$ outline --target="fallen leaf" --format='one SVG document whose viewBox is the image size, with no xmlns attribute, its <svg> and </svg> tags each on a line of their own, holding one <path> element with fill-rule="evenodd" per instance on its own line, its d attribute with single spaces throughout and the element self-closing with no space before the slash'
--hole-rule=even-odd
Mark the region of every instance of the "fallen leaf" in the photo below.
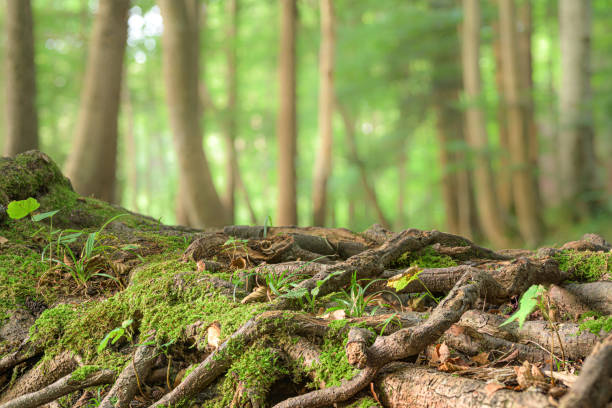
<svg viewBox="0 0 612 408">
<path fill-rule="evenodd" d="M 230 264 L 230 267 L 237 269 L 245 269 L 247 266 L 247 262 L 244 258 L 240 257 L 232 260 Z"/>
<path fill-rule="evenodd" d="M 204 272 L 206 269 L 206 262 L 204 260 L 201 260 L 197 261 L 197 271 L 200 272 Z"/>
<path fill-rule="evenodd" d="M 252 303 L 257 302 L 262 302 L 268 300 L 268 288 L 264 286 L 259 286 L 253 290 L 250 294 L 243 299 L 242 299 L 241 303 L 244 304 Z"/>
<path fill-rule="evenodd" d="M 426 354 L 431 364 L 438 364 L 446 362 L 450 357 L 450 351 L 447 345 L 443 343 L 442 344 L 430 345 L 426 350 Z"/>
<path fill-rule="evenodd" d="M 475 356 L 471 357 L 471 360 L 478 364 L 480 367 L 489 363 L 489 353 L 487 352 L 481 352 Z"/>
<path fill-rule="evenodd" d="M 454 363 L 450 361 L 446 361 L 445 363 L 441 364 L 438 368 L 438 370 L 446 372 L 450 372 L 461 371 L 466 369 L 470 367 L 469 366 L 463 365 L 454 364 Z"/>
<path fill-rule="evenodd" d="M 501 389 L 505 388 L 505 386 L 504 385 L 499 383 L 500 382 L 489 382 L 484 388 L 484 390 L 487 395 L 487 397 L 491 397 L 495 392 Z"/>
<path fill-rule="evenodd" d="M 220 344 L 221 332 L 221 327 L 219 322 L 215 321 L 208 327 L 207 332 L 207 343 L 215 349 L 213 350 L 217 350 Z"/>
<path fill-rule="evenodd" d="M 329 320 L 341 320 L 346 318 L 346 312 L 342 309 L 338 310 L 335 310 L 329 313 L 322 315 L 321 318 Z"/>
<path fill-rule="evenodd" d="M 0 245 L 2 245 L 6 244 L 9 240 L 7 238 L 0 236 Z"/>
</svg>

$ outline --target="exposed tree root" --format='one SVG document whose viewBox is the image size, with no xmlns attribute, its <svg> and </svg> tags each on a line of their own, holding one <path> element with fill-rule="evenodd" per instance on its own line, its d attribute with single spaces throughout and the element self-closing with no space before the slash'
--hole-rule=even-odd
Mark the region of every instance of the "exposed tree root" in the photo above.
<svg viewBox="0 0 612 408">
<path fill-rule="evenodd" d="M 98 385 L 112 383 L 116 376 L 115 372 L 111 370 L 102 370 L 87 375 L 85 379 L 75 379 L 72 374 L 67 375 L 51 384 L 37 391 L 20 396 L 0 405 L 0 408 L 35 408 L 75 391 Z"/>
<path fill-rule="evenodd" d="M 134 354 L 132 362 L 128 364 L 119 376 L 108 393 L 100 404 L 99 408 L 124 408 L 128 407 L 133 398 L 139 390 L 141 393 L 144 386 L 144 381 L 148 376 L 157 356 L 156 349 L 151 346 L 144 345 L 138 347 Z"/>
<path fill-rule="evenodd" d="M 600 343 L 596 345 L 584 364 L 582 373 L 569 392 L 561 401 L 561 408 L 572 408 L 603 407 L 609 402 L 612 397 L 612 333 Z"/>
<path fill-rule="evenodd" d="M 532 391 L 516 392 L 501 388 L 493 387 L 489 391 L 483 382 L 467 378 L 460 377 L 430 369 L 403 363 L 393 363 L 379 374 L 376 382 L 378 387 L 381 400 L 385 406 L 392 408 L 424 407 L 457 408 L 490 407 L 506 408 L 510 407 L 523 408 L 538 408 L 553 407 L 546 396 Z"/>
<path fill-rule="evenodd" d="M 612 314 L 612 281 L 597 281 L 599 282 L 585 283 L 574 283 L 563 286 L 564 288 L 575 295 L 584 303 L 595 310 L 605 314 Z"/>
</svg>

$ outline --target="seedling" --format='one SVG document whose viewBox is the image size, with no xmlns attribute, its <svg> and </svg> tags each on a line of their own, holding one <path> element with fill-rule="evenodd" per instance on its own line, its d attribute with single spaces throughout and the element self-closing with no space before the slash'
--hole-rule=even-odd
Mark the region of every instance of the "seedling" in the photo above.
<svg viewBox="0 0 612 408">
<path fill-rule="evenodd" d="M 551 329 L 555 334 L 559 342 L 562 355 L 562 364 L 565 369 L 565 354 L 563 346 L 556 323 L 552 319 L 549 312 L 551 308 L 549 299 L 546 295 L 546 288 L 541 285 L 532 285 L 521 297 L 519 301 L 519 306 L 518 310 L 499 326 L 501 327 L 518 319 L 520 329 L 529 315 L 538 307 L 539 310 Z M 551 370 L 554 365 L 554 356 L 553 352 L 554 346 L 554 337 L 551 337 L 551 346 L 550 350 L 551 360 Z M 554 378 L 551 376 L 551 382 L 554 382 Z"/>
<path fill-rule="evenodd" d="M 100 343 L 97 348 L 98 354 L 105 350 L 107 346 L 109 341 L 111 341 L 111 344 L 115 344 L 119 340 L 125 335 L 127 339 L 131 342 L 133 335 L 131 327 L 133 320 L 129 319 L 122 322 L 121 326 L 116 328 L 112 330 L 104 337 Z"/>
<path fill-rule="evenodd" d="M 291 283 L 293 289 L 288 292 L 281 295 L 281 297 L 291 299 L 295 299 L 299 302 L 301 307 L 303 308 L 306 306 L 310 312 L 314 314 L 316 311 L 316 305 L 317 297 L 320 291 L 321 286 L 328 280 L 332 277 L 344 272 L 342 271 L 337 271 L 330 274 L 323 279 L 316 282 L 316 286 L 310 290 L 303 287 L 298 286 L 302 283 L 296 282 Z"/>
</svg>

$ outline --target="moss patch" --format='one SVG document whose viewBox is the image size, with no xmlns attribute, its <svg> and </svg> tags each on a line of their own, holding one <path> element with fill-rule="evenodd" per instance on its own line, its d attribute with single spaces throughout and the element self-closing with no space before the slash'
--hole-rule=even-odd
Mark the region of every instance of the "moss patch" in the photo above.
<svg viewBox="0 0 612 408">
<path fill-rule="evenodd" d="M 559 262 L 559 267 L 563 272 L 572 271 L 572 280 L 584 282 L 593 282 L 603 278 L 607 274 L 607 279 L 612 280 L 612 254 L 600 252 L 564 250 L 552 257 Z"/>
<path fill-rule="evenodd" d="M 602 316 L 595 312 L 587 312 L 580 317 L 580 322 L 578 334 L 584 331 L 588 331 L 594 334 L 599 335 L 602 330 L 608 334 L 612 329 L 612 316 Z"/>
<path fill-rule="evenodd" d="M 327 335 L 321 348 L 320 363 L 314 367 L 317 382 L 323 381 L 327 387 L 340 385 L 342 380 L 347 380 L 352 378 L 359 371 L 350 365 L 346 356 L 345 347 L 348 340 L 347 336 L 340 340 L 332 336 Z"/>
<path fill-rule="evenodd" d="M 393 266 L 400 267 L 417 266 L 421 268 L 441 268 L 457 266 L 457 262 L 447 255 L 440 254 L 430 246 L 416 252 L 406 252 L 401 255 Z"/>
</svg>

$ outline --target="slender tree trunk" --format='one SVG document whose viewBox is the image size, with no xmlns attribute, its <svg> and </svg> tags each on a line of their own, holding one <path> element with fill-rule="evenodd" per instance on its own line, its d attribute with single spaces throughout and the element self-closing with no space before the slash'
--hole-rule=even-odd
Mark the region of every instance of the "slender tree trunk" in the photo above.
<svg viewBox="0 0 612 408">
<path fill-rule="evenodd" d="M 318 112 L 319 136 L 319 146 L 315 159 L 312 196 L 313 200 L 313 226 L 324 226 L 326 221 L 327 199 L 327 183 L 331 173 L 332 165 L 333 131 L 333 83 L 335 28 L 333 4 L 332 0 L 320 0 L 320 23 L 321 39 L 319 55 L 319 89 Z"/>
<path fill-rule="evenodd" d="M 162 37 L 164 77 L 170 116 L 170 123 L 178 156 L 182 192 L 188 219 L 191 225 L 198 227 L 223 226 L 227 221 L 227 215 L 215 189 L 205 153 L 202 146 L 202 135 L 200 123 L 200 106 L 198 89 L 199 43 L 198 13 L 184 0 L 159 0 L 164 22 L 164 29 Z"/>
<path fill-rule="evenodd" d="M 561 83 L 559 99 L 560 126 L 559 141 L 562 197 L 575 216 L 587 216 L 596 207 L 596 201 L 593 196 L 596 175 L 594 145 L 593 120 L 591 111 L 590 60 L 591 20 L 591 0 L 559 0 L 559 11 L 561 58 Z"/>
<path fill-rule="evenodd" d="M 496 177 L 497 185 L 498 203 L 503 214 L 509 214 L 513 212 L 512 183 L 512 172 L 510 164 L 510 149 L 506 113 L 502 61 L 502 53 L 499 26 L 499 22 L 493 24 L 495 34 L 495 38 L 493 42 L 493 48 L 495 59 L 495 80 L 499 101 L 497 111 L 497 116 L 499 131 L 499 137 L 500 155 L 499 170 Z"/>
<path fill-rule="evenodd" d="M 227 154 L 226 171 L 226 181 L 225 204 L 229 217 L 230 224 L 233 224 L 235 215 L 235 194 L 237 181 L 238 163 L 235 146 L 235 142 L 237 123 L 237 96 L 236 39 L 238 7 L 238 0 L 227 0 L 226 6 L 229 21 L 227 29 L 226 40 L 227 83 L 228 89 L 228 99 L 226 112 L 225 137 Z"/>
<path fill-rule="evenodd" d="M 34 57 L 33 22 L 31 4 L 30 0 L 6 0 L 5 23 L 6 38 L 5 73 L 4 83 L 5 87 L 6 129 L 4 152 L 5 156 L 12 156 L 25 151 L 38 148 L 38 119 L 36 105 L 36 75 Z"/>
<path fill-rule="evenodd" d="M 296 0 L 279 0 L 281 9 L 280 20 L 281 27 L 280 34 L 279 69 L 279 108 L 277 122 L 278 154 L 278 198 L 276 224 L 281 225 L 297 225 L 298 220 L 297 211 L 296 158 L 297 131 L 296 120 L 296 17 L 297 10 Z"/>
<path fill-rule="evenodd" d="M 342 118 L 345 130 L 346 143 L 348 151 L 349 161 L 358 168 L 362 185 L 366 193 L 367 201 L 376 212 L 376 216 L 380 224 L 384 227 L 390 229 L 391 225 L 387 219 L 379 203 L 375 189 L 370 183 L 365 165 L 359 157 L 355 137 L 355 126 L 354 121 L 350 116 L 346 108 L 336 101 L 336 107 Z"/>
<path fill-rule="evenodd" d="M 407 160 L 406 147 L 405 143 L 401 143 L 400 150 L 398 156 L 398 191 L 397 214 L 395 222 L 395 226 L 398 231 L 400 231 L 407 228 L 406 211 L 405 212 L 406 183 L 407 179 L 406 174 L 406 164 Z"/>
<path fill-rule="evenodd" d="M 464 14 L 462 46 L 463 79 L 465 92 L 470 104 L 466 111 L 466 128 L 467 140 L 476 157 L 474 173 L 479 220 L 485 235 L 495 246 L 502 247 L 508 244 L 505 227 L 498 205 L 491 166 L 487 153 L 488 149 L 488 139 L 483 111 L 476 105 L 481 95 L 481 78 L 479 66 L 480 26 L 480 11 L 479 0 L 463 0 Z"/>
<path fill-rule="evenodd" d="M 139 213 L 138 202 L 138 194 L 139 190 L 138 171 L 137 150 L 134 129 L 134 113 L 131 93 L 126 81 L 123 81 L 122 88 L 122 95 L 125 117 L 125 134 L 126 158 L 125 162 L 127 166 L 127 184 L 130 191 L 130 196 L 131 200 L 130 205 L 130 209 Z M 125 72 L 124 70 L 124 77 L 127 77 Z"/>
<path fill-rule="evenodd" d="M 96 197 L 114 203 L 115 196 L 118 119 L 120 100 L 123 61 L 127 34 L 127 20 L 130 1 L 126 0 L 101 0 L 95 20 L 89 47 L 89 53 L 72 151 L 66 163 L 66 172 L 76 191 L 83 195 Z"/>
<path fill-rule="evenodd" d="M 513 0 L 499 0 L 500 35 L 502 54 L 502 64 L 504 84 L 504 92 L 510 151 L 511 164 L 513 171 L 512 178 L 513 196 L 519 228 L 522 237 L 530 246 L 542 240 L 542 222 L 540 217 L 539 192 L 534 183 L 534 168 L 529 156 L 530 144 L 525 132 L 528 126 L 525 114 L 525 105 L 522 101 L 521 92 L 522 86 L 520 76 L 520 68 L 518 62 L 518 38 L 516 30 L 516 14 Z"/>
</svg>

